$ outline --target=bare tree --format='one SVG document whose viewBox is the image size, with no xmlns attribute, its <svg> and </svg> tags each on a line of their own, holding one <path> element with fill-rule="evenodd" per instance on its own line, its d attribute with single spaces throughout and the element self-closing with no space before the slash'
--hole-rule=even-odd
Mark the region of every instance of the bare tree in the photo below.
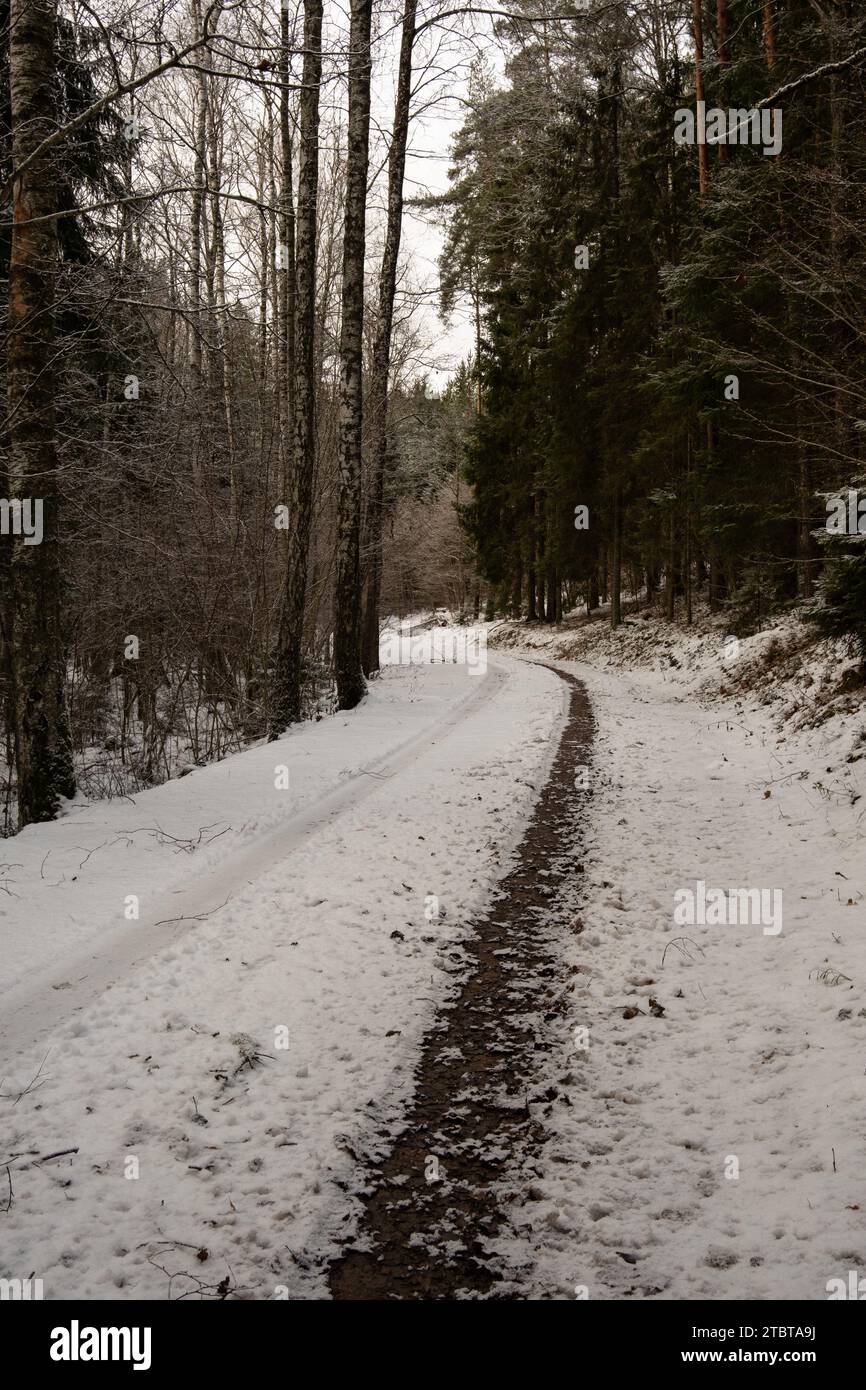
<svg viewBox="0 0 866 1390">
<path fill-rule="evenodd" d="M 410 112 L 413 49 L 415 34 L 417 0 L 405 0 L 404 6 L 392 136 L 388 164 L 387 222 L 379 283 L 378 315 L 373 346 L 370 394 L 371 482 L 365 543 L 368 570 L 362 645 L 363 670 L 368 675 L 379 669 L 379 613 L 383 560 L 382 552 L 388 443 L 388 403 L 391 345 L 403 209 L 403 191 Z"/>
<path fill-rule="evenodd" d="M 60 798 L 74 796 L 75 786 L 64 692 L 65 666 L 61 626 L 58 500 L 53 355 L 54 339 L 54 286 L 57 260 L 56 181 L 54 162 L 44 144 L 55 132 L 55 14 L 52 0 L 12 0 L 10 11 L 9 57 L 13 165 L 19 170 L 12 184 L 13 217 L 7 346 L 10 492 L 18 505 L 28 505 L 43 515 L 41 539 L 17 535 L 12 546 L 11 611 L 5 616 L 14 714 L 19 827 L 55 817 Z"/>
<path fill-rule="evenodd" d="M 366 693 L 361 664 L 361 591 L 360 546 L 362 433 L 362 376 L 364 297 L 365 230 L 369 144 L 371 64 L 370 45 L 372 0 L 352 0 L 349 46 L 348 154 L 347 161 L 343 250 L 339 458 L 340 478 L 334 625 L 334 664 L 339 708 L 352 709 Z"/>
<path fill-rule="evenodd" d="M 293 465 L 290 491 L 287 562 L 274 671 L 271 735 L 275 736 L 301 717 L 302 649 L 316 446 L 315 431 L 315 328 L 318 171 L 319 167 L 319 105 L 322 64 L 322 0 L 304 0 L 304 56 L 300 112 L 300 148 L 296 232 L 295 405 Z"/>
</svg>

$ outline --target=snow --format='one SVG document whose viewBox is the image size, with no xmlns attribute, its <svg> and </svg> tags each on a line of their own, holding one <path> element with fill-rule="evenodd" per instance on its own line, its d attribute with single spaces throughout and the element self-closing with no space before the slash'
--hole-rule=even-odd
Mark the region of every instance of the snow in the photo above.
<svg viewBox="0 0 866 1390">
<path fill-rule="evenodd" d="M 410 1098 L 416 1047 L 449 989 L 464 929 L 503 872 L 546 775 L 565 707 L 561 683 L 550 672 L 499 656 L 482 675 L 454 665 L 387 669 L 359 710 L 322 721 L 120 804 L 75 805 L 61 822 L 30 828 L 9 844 L 15 856 L 2 921 L 5 992 L 0 997 L 2 1173 L 9 1162 L 14 1197 L 3 1221 L 2 1274 L 42 1277 L 46 1298 L 177 1298 L 213 1294 L 225 1278 L 237 1298 L 322 1297 L 322 1270 L 351 1230 L 365 1173 L 359 1161 L 386 1142 Z M 140 894 L 140 920 L 124 921 L 124 898 Z M 202 845 L 188 852 L 144 826 L 169 834 Z M 289 789 L 275 790 L 274 768 L 289 766 Z M 40 1163 L 46 1155 L 73 1148 L 78 1152 Z"/>
<path fill-rule="evenodd" d="M 0 897 L 0 1166 L 1 1276 L 42 1278 L 47 1298 L 193 1298 L 225 1291 L 238 1298 L 326 1298 L 325 1268 L 355 1231 L 361 1192 L 406 1116 L 420 1044 L 464 965 L 467 926 L 492 902 L 550 769 L 566 707 L 566 687 L 537 661 L 550 661 L 586 682 L 598 728 L 586 792 L 576 789 L 573 834 L 561 846 L 575 872 L 539 921 L 557 976 L 538 980 L 539 1069 L 527 1099 L 546 1136 L 537 1152 L 514 1155 L 500 1195 L 509 1219 L 492 1242 L 507 1294 L 517 1299 L 826 1299 L 828 1281 L 866 1270 L 866 930 L 866 857 L 863 852 L 866 707 L 844 646 L 820 641 L 793 616 L 738 642 L 702 612 L 692 630 L 636 614 L 615 634 L 604 625 L 491 625 L 485 664 L 389 667 L 356 712 L 327 718 L 129 800 L 71 804 L 63 818 L 7 841 Z M 782 924 L 683 925 L 674 918 L 678 893 L 781 889 Z M 124 916 L 131 894 L 140 899 L 138 920 Z"/>
<path fill-rule="evenodd" d="M 552 950 L 561 958 L 565 1015 L 546 1039 L 551 1049 L 536 1095 L 553 1087 L 556 1098 L 536 1112 L 551 1134 L 538 1160 L 513 1175 L 510 1188 L 512 1232 L 499 1246 L 520 1298 L 826 1299 L 827 1281 L 866 1268 L 866 1203 L 863 1188 L 866 1098 L 866 857 L 863 852 L 864 706 L 847 695 L 827 718 L 828 692 L 838 684 L 844 655 L 812 646 L 786 679 L 765 682 L 754 669 L 770 635 L 740 645 L 740 695 L 720 699 L 719 684 L 731 684 L 722 633 L 682 634 L 650 619 L 645 630 L 610 635 L 599 626 L 577 638 L 515 631 L 509 636 L 550 656 L 579 646 L 594 663 L 558 661 L 587 683 L 598 727 L 590 785 L 588 841 L 576 849 L 586 871 L 576 878 L 569 926 L 561 926 L 561 906 L 548 925 Z M 722 888 L 783 888 L 783 929 L 773 936 L 757 925 L 677 926 L 673 895 L 699 881 Z M 798 697 L 804 672 L 824 695 L 808 714 Z"/>
</svg>

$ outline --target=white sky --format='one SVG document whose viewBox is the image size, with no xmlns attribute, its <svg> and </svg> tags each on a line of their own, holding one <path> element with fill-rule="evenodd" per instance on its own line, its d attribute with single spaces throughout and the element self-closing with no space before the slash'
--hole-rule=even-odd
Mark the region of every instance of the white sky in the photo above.
<svg viewBox="0 0 866 1390">
<path fill-rule="evenodd" d="M 462 33 L 452 28 L 453 20 L 429 30 L 416 42 L 413 114 L 410 130 L 404 191 L 406 200 L 426 192 L 441 193 L 449 188 L 450 142 L 465 120 L 470 59 L 482 52 L 499 72 L 503 68 L 501 53 L 488 19 L 478 16 L 462 23 Z M 429 292 L 422 317 L 424 338 L 431 346 L 419 365 L 434 390 L 442 390 L 461 359 L 474 350 L 474 328 L 469 304 L 458 304 L 446 325 L 438 313 L 439 258 L 444 234 L 431 217 L 407 206 L 404 210 L 401 250 L 410 261 L 412 286 Z M 389 134 L 393 117 L 393 89 L 400 35 L 396 27 L 379 43 L 374 73 L 373 119 Z M 419 21 L 451 7 L 442 0 L 420 6 Z M 436 64 L 429 76 L 423 70 L 426 62 Z M 387 19 L 380 20 L 380 30 L 387 28 Z"/>
<path fill-rule="evenodd" d="M 405 188 L 407 197 L 426 189 L 432 192 L 443 192 L 448 186 L 448 146 L 452 132 L 459 126 L 461 116 L 443 116 L 425 120 L 423 130 L 418 123 L 413 134 L 413 150 L 408 157 Z M 438 313 L 438 299 L 432 296 L 424 312 L 424 324 L 433 347 L 428 359 L 430 385 L 435 390 L 443 389 L 460 360 L 472 352 L 474 335 L 469 305 L 458 304 L 446 326 Z M 444 233 L 426 216 L 407 206 L 404 213 L 403 246 L 410 257 L 415 279 L 424 287 L 437 288 L 439 283 L 438 261 Z"/>
</svg>

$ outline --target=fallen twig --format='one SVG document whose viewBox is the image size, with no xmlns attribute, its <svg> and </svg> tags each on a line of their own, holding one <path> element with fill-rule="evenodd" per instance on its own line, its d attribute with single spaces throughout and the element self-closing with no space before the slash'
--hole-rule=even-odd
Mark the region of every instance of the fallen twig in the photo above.
<svg viewBox="0 0 866 1390">
<path fill-rule="evenodd" d="M 154 924 L 159 925 L 169 924 L 187 921 L 201 921 L 221 910 L 226 906 L 231 897 L 230 893 L 223 903 L 214 908 L 198 914 L 182 915 L 178 917 L 169 919 L 162 919 Z"/>
</svg>

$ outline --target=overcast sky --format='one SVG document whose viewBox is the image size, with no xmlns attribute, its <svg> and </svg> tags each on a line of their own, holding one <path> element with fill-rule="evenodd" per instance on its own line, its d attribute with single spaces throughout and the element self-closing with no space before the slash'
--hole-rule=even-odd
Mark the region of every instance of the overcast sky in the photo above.
<svg viewBox="0 0 866 1390">
<path fill-rule="evenodd" d="M 416 88 L 420 78 L 423 88 L 416 92 L 413 109 L 424 108 L 412 117 L 404 192 L 407 200 L 426 192 L 440 193 L 447 190 L 451 140 L 465 120 L 470 60 L 482 52 L 496 70 L 503 72 L 502 55 L 487 18 L 480 16 L 431 29 L 416 44 Z M 432 389 L 442 390 L 461 359 L 474 350 L 474 331 L 469 304 L 459 304 L 446 325 L 438 314 L 439 257 L 444 235 L 431 218 L 408 206 L 404 210 L 402 249 L 410 259 L 413 285 L 430 291 L 424 312 L 425 336 L 430 345 L 419 370 L 426 370 Z M 393 117 L 394 77 L 400 37 L 394 28 L 381 42 L 374 82 L 374 117 L 389 133 Z M 419 20 L 449 7 L 439 1 L 420 6 Z M 428 61 L 434 65 L 429 77 L 421 70 Z M 460 22 L 462 33 L 450 27 Z"/>
</svg>

